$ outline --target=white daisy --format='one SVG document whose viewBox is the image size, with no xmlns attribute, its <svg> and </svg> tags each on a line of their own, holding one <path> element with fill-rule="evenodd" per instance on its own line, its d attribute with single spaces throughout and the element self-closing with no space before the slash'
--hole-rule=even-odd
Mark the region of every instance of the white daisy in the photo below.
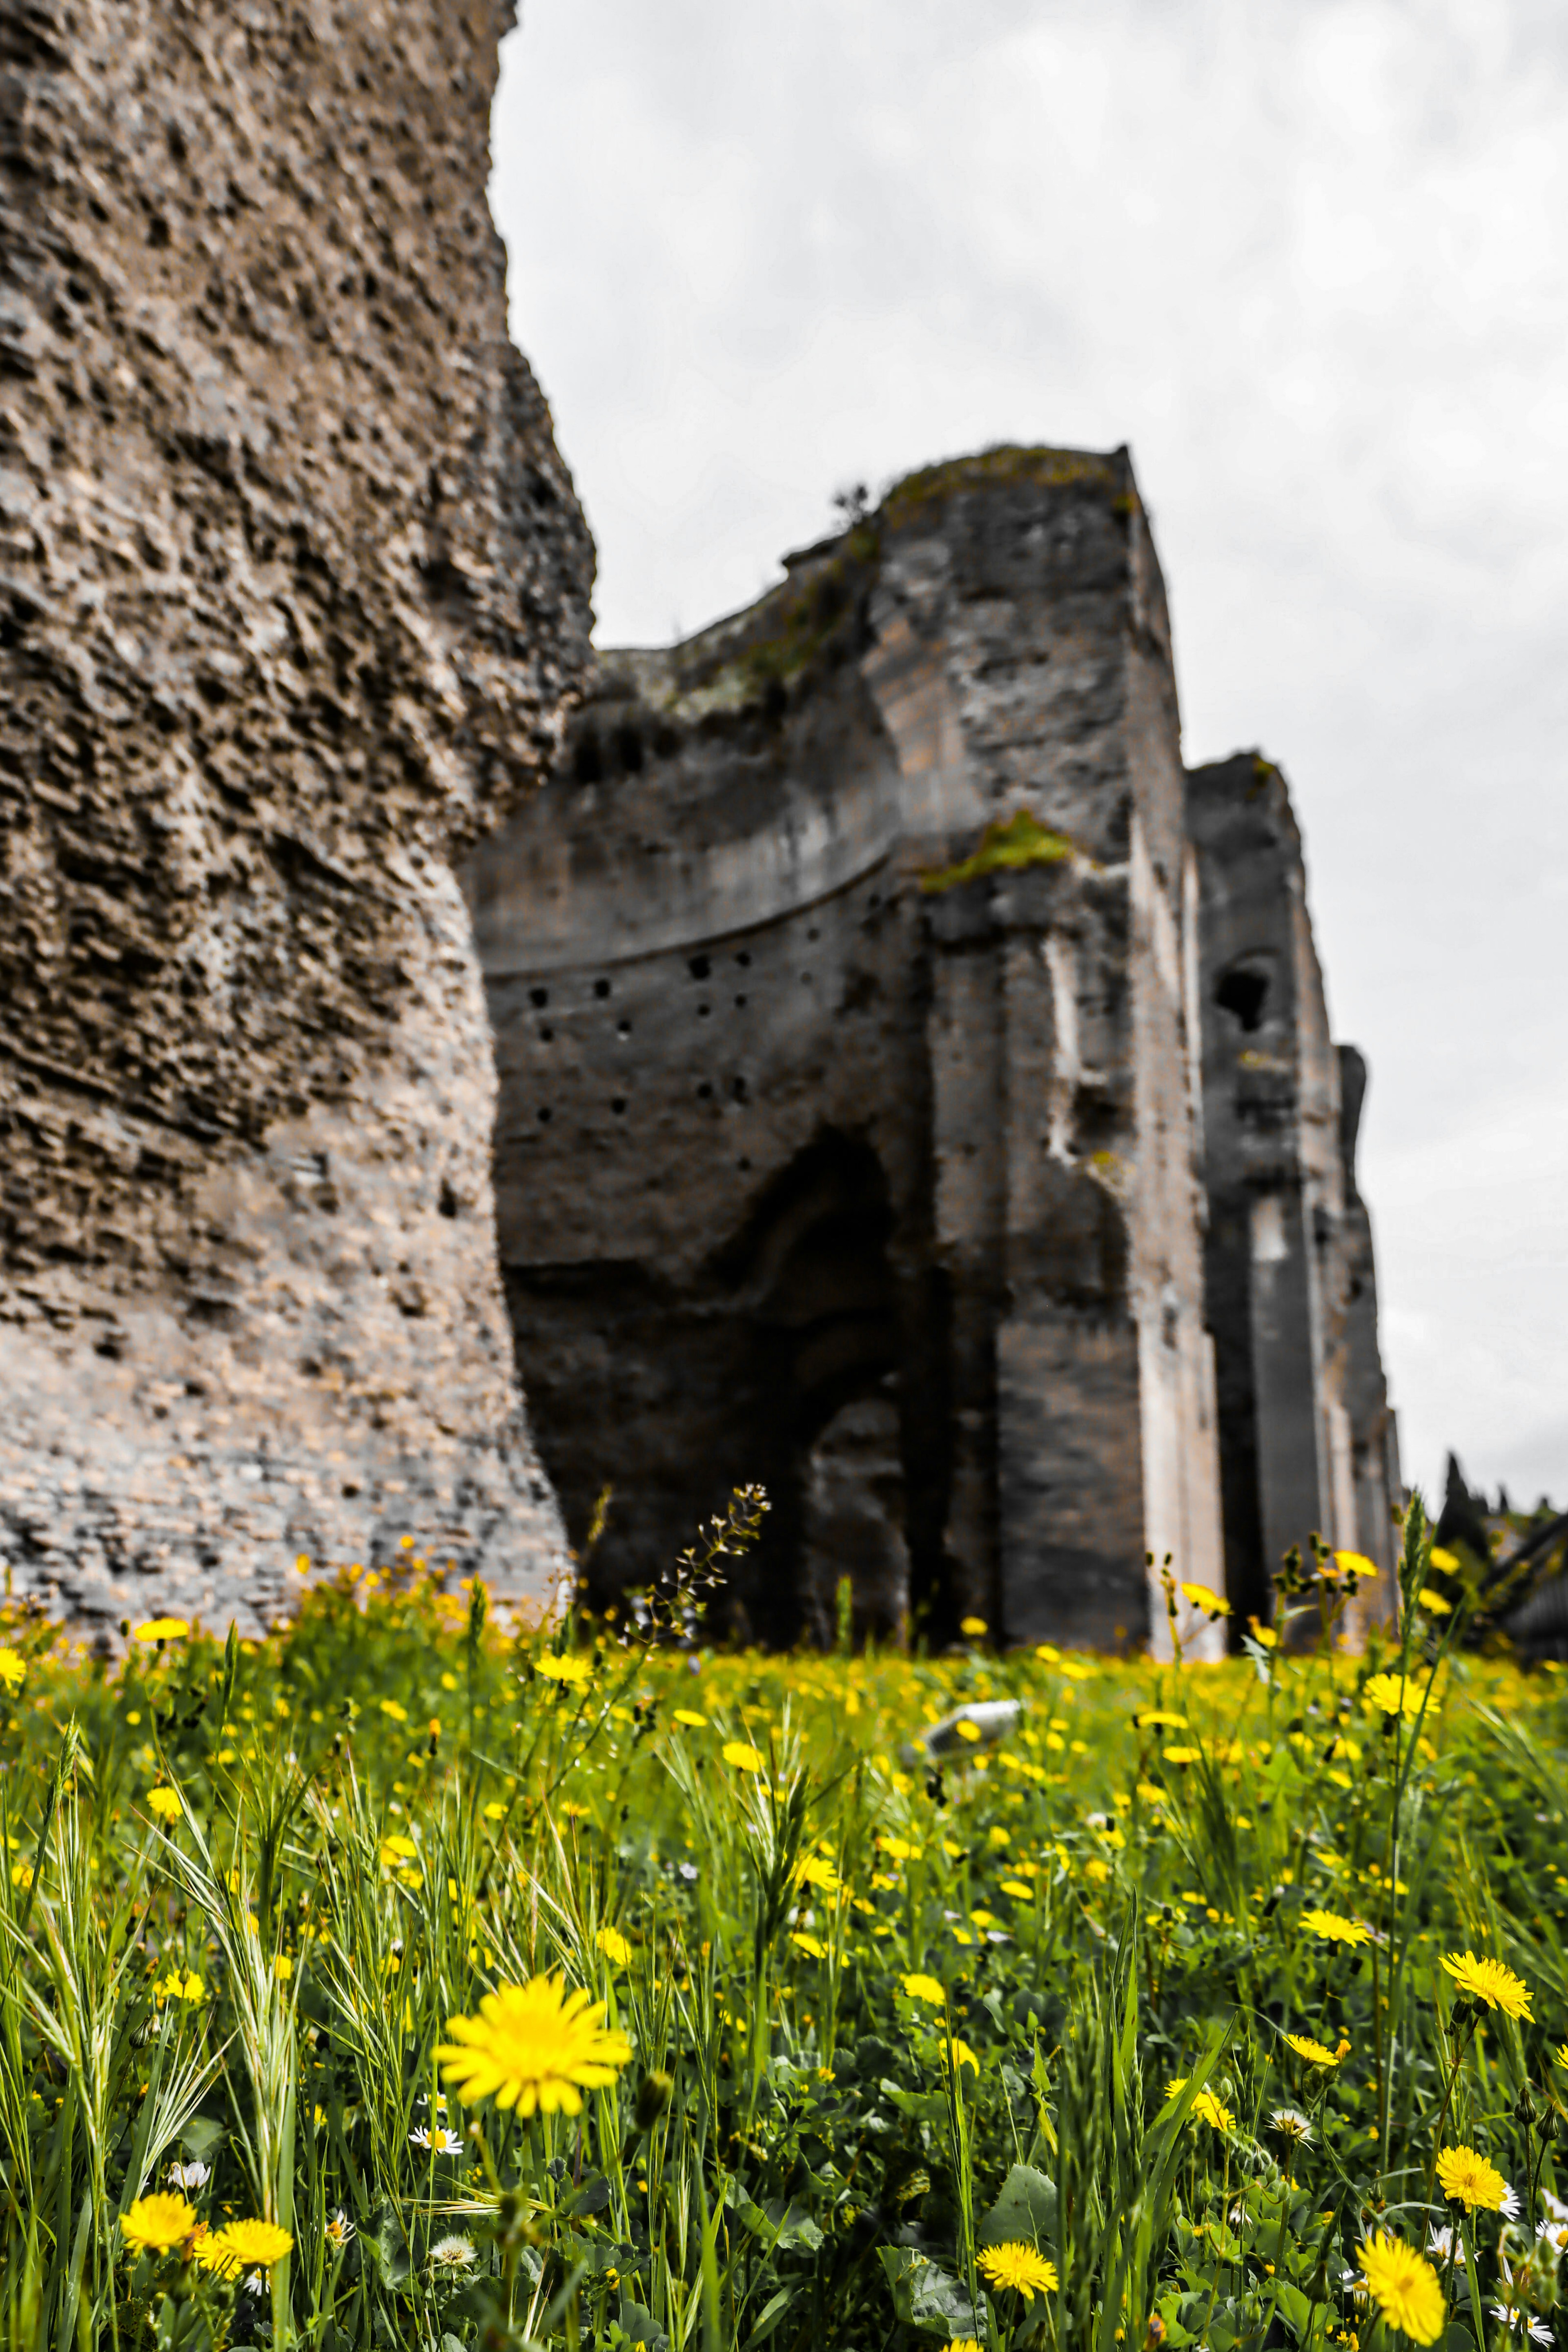
<svg viewBox="0 0 1568 2352">
<path fill-rule="evenodd" d="M 184 2164 L 178 2163 L 171 2164 L 166 2178 L 171 2187 L 186 2190 L 198 2190 L 205 2185 L 210 2176 L 209 2167 L 197 2159 Z"/>
<path fill-rule="evenodd" d="M 419 2126 L 410 2136 L 410 2144 L 424 2151 L 430 2151 L 438 2155 L 458 2156 L 463 2152 L 463 2142 L 456 2133 L 447 2128 L 438 2128 L 433 2133 L 424 2126 Z"/>
<path fill-rule="evenodd" d="M 1436 2260 L 1446 2262 L 1452 2256 L 1457 2268 L 1465 2267 L 1466 2258 L 1463 2244 L 1453 2228 L 1447 2225 L 1431 2230 L 1427 2253 Z"/>
</svg>

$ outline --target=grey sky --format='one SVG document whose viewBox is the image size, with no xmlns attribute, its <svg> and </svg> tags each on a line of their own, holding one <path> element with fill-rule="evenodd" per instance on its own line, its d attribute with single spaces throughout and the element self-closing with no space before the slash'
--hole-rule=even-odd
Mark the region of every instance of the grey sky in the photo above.
<svg viewBox="0 0 1568 2352">
<path fill-rule="evenodd" d="M 1189 760 L 1258 743 L 1286 767 L 1307 837 L 1312 901 L 1337 1034 L 1361 1044 L 1373 1066 L 1362 1171 L 1380 1247 L 1385 1342 L 1410 1475 L 1431 1486 L 1452 1443 L 1473 1477 L 1568 1496 L 1568 833 L 1563 818 L 1568 657 L 1568 16 L 1514 0 L 532 0 L 503 54 L 492 202 L 510 252 L 513 331 L 543 382 L 600 550 L 599 642 L 662 642 L 752 598 L 776 573 L 776 557 L 829 528 L 832 490 L 1004 438 L 1131 447 L 1171 586 Z"/>
</svg>

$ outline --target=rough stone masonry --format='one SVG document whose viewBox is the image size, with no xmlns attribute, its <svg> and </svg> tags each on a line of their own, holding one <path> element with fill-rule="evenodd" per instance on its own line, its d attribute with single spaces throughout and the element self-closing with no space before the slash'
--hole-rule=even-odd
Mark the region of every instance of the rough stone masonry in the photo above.
<svg viewBox="0 0 1568 2352">
<path fill-rule="evenodd" d="M 524 1381 L 569 1527 L 581 1533 L 605 1482 L 617 1490 L 592 1570 L 601 1599 L 658 1568 L 731 1481 L 764 1479 L 775 1509 L 735 1622 L 768 1639 L 832 1633 L 838 1580 L 849 1577 L 861 1629 L 889 1633 L 911 1603 L 939 1638 L 974 1613 L 1005 1637 L 1131 1644 L 1166 1637 L 1163 1565 L 1262 1613 L 1280 1552 L 1313 1534 L 1386 1565 L 1397 1465 L 1377 1352 L 1369 1226 L 1352 1179 L 1360 1080 L 1341 1086 L 1307 915 L 1300 842 L 1279 772 L 1254 757 L 1185 774 L 1164 587 L 1127 455 L 1005 447 L 913 475 L 852 530 L 786 561 L 787 579 L 753 607 L 667 651 L 606 653 L 552 778 L 465 869 L 495 1026 L 501 1091 L 496 1156 L 501 1256 Z M 1186 1637 L 1201 1648 L 1224 1637 L 1185 1608 Z"/>
<path fill-rule="evenodd" d="M 451 862 L 547 769 L 586 660 L 592 551 L 541 394 L 506 336 L 502 252 L 485 206 L 489 105 L 509 0 L 10 0 L 0 15 L 0 1545 L 14 1585 L 91 1624 L 158 1611 L 265 1622 L 285 1598 L 294 1553 L 363 1559 L 408 1532 L 510 1594 L 538 1593 L 561 1563 L 561 1522 L 525 1428 L 496 1268 L 489 1157 L 494 1076 L 481 983 Z"/>
</svg>

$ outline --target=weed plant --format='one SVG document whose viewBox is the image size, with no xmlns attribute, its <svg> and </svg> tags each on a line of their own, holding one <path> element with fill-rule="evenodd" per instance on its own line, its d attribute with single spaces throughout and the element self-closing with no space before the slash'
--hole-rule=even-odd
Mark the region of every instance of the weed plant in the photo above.
<svg viewBox="0 0 1568 2352">
<path fill-rule="evenodd" d="M 109 1665 L 16 1611 L 0 1654 L 0 2339 L 23 2347 L 647 2347 L 647 2352 L 889 2352 L 918 2344 L 1069 2347 L 1444 2345 L 1445 2352 L 1555 2340 L 1568 2081 L 1563 1677 L 1457 1653 L 1418 1505 L 1406 1524 L 1398 1622 L 1356 1656 L 1340 1647 L 1344 1563 L 1320 1557 L 1297 1577 L 1300 1623 L 1256 1629 L 1226 1665 L 1111 1662 L 1042 1647 L 995 1655 L 973 1625 L 962 1654 L 758 1656 L 702 1646 L 700 1572 L 624 1620 L 501 1630 L 423 1562 L 318 1572 L 294 1622 L 268 1641 L 217 1643 L 155 1620 Z M 715 1531 L 709 1566 L 756 1531 L 754 1496 Z"/>
</svg>

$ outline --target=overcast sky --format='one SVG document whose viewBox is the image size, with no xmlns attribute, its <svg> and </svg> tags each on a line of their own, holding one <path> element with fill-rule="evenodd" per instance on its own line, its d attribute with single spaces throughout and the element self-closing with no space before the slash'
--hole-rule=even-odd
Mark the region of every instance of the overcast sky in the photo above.
<svg viewBox="0 0 1568 2352">
<path fill-rule="evenodd" d="M 1568 1501 L 1568 11 L 1554 0 L 531 0 L 503 54 L 492 202 L 510 249 L 513 332 L 540 375 L 599 547 L 598 642 L 662 643 L 748 601 L 777 575 L 777 556 L 830 529 L 832 491 L 1003 439 L 1131 448 L 1171 590 L 1188 760 L 1259 744 L 1286 769 L 1306 836 L 1311 899 L 1336 1034 L 1361 1044 L 1373 1068 L 1361 1171 L 1379 1243 L 1384 1352 L 1402 1423 L 1406 1475 L 1432 1488 L 1451 1444 L 1473 1479 Z"/>
</svg>

